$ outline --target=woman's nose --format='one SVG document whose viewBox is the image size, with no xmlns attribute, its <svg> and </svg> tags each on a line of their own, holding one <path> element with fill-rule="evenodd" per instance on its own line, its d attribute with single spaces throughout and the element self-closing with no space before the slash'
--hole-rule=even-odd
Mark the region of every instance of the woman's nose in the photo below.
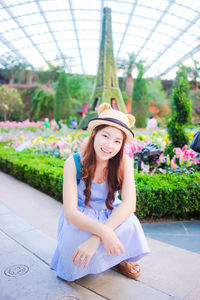
<svg viewBox="0 0 200 300">
<path fill-rule="evenodd" d="M 111 147 L 113 143 L 111 139 L 110 139 L 106 141 L 106 145 L 109 147 Z"/>
</svg>

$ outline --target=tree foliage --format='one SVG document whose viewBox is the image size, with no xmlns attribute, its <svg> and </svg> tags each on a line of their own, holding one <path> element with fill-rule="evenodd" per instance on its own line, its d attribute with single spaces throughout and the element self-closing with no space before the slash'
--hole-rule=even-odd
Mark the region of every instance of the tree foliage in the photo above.
<svg viewBox="0 0 200 300">
<path fill-rule="evenodd" d="M 33 94 L 31 101 L 31 106 L 30 110 L 31 112 L 31 118 L 35 121 L 37 121 L 41 119 L 42 118 L 49 117 L 50 119 L 54 110 L 55 104 L 55 96 L 52 92 L 45 90 L 38 86 L 34 91 Z"/>
<path fill-rule="evenodd" d="M 23 102 L 18 92 L 15 88 L 10 88 L 6 86 L 0 86 L 0 113 L 4 120 L 5 121 L 11 118 L 12 114 L 22 112 L 23 106 L 24 108 Z"/>
<path fill-rule="evenodd" d="M 155 101 L 157 106 L 160 107 L 163 103 L 163 102 L 166 98 L 166 93 L 163 89 L 163 87 L 161 81 L 162 80 L 156 79 L 152 79 L 147 82 L 147 93 L 149 101 L 153 100 L 154 101 Z"/>
<path fill-rule="evenodd" d="M 33 79 L 34 80 L 38 80 L 37 76 L 34 72 L 33 70 L 33 66 L 25 61 L 15 56 L 11 55 L 9 55 L 2 57 L 3 61 L 2 65 L 2 70 L 1 68 L 0 72 L 5 79 L 9 82 L 9 84 L 17 83 L 19 84 L 23 83 L 28 84 L 32 84 Z"/>
<path fill-rule="evenodd" d="M 145 127 L 146 125 L 146 121 L 148 114 L 148 105 L 147 88 L 147 84 L 146 79 L 143 78 L 143 76 L 144 70 L 142 62 L 139 62 L 137 65 L 138 72 L 139 70 L 138 76 L 135 81 L 132 96 L 132 114 L 135 115 L 136 119 L 136 126 L 139 127 Z"/>
<path fill-rule="evenodd" d="M 57 89 L 56 90 L 56 97 L 54 115 L 55 119 L 58 123 L 59 120 L 65 120 L 69 118 L 71 114 L 72 107 L 71 100 L 69 96 L 69 92 L 67 79 L 66 74 L 65 72 L 61 72 L 59 76 Z"/>
</svg>

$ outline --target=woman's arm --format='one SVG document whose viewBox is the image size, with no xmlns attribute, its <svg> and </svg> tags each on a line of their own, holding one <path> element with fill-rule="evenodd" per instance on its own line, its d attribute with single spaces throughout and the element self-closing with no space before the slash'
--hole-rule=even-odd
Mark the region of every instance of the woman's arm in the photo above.
<svg viewBox="0 0 200 300">
<path fill-rule="evenodd" d="M 94 234 L 100 237 L 101 238 L 105 231 L 107 226 L 87 216 L 79 211 L 78 212 L 77 205 L 78 200 L 77 193 L 77 189 L 76 168 L 73 156 L 71 156 L 71 157 L 67 159 L 64 166 L 63 181 L 63 196 L 64 214 L 67 221 L 68 221 L 77 227 L 81 229 Z"/>
<path fill-rule="evenodd" d="M 95 220 L 78 211 L 77 207 L 77 203 L 78 199 L 77 194 L 76 168 L 73 157 L 72 155 L 65 163 L 64 167 L 63 190 L 63 194 L 64 214 L 67 221 L 68 221 L 77 227 L 93 234 L 88 240 L 80 245 L 75 251 L 73 257 L 73 261 L 76 263 L 81 256 L 86 257 L 90 260 L 91 256 L 90 250 L 88 253 L 88 243 L 92 242 L 93 246 L 93 250 L 91 251 L 95 251 L 99 246 L 101 239 L 108 254 L 117 255 L 125 251 L 121 243 L 117 237 L 114 232 L 110 227 Z"/>
<path fill-rule="evenodd" d="M 113 230 L 125 221 L 136 209 L 136 191 L 135 187 L 134 174 L 133 161 L 129 156 L 125 155 L 124 156 L 124 178 L 121 191 L 122 203 L 117 207 L 106 221 L 104 224 L 109 227 Z"/>
</svg>

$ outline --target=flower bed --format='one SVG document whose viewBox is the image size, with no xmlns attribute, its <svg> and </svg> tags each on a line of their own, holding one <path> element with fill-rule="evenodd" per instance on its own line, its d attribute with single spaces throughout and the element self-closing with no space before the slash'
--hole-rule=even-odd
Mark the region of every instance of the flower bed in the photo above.
<svg viewBox="0 0 200 300">
<path fill-rule="evenodd" d="M 35 128 L 37 128 L 33 131 L 31 126 L 33 122 L 25 121 L 23 125 L 18 124 L 16 127 L 17 122 L 0 122 L 0 128 L 4 129 L 0 131 L 0 141 L 4 142 L 8 142 L 8 144 L 18 151 L 21 151 L 26 148 L 31 149 L 37 154 L 44 154 L 54 156 L 63 160 L 70 156 L 72 153 L 76 152 L 83 147 L 87 140 L 89 133 L 88 131 L 81 131 L 64 128 L 55 131 L 44 128 L 39 121 Z M 152 165 L 142 163 L 142 173 L 154 174 L 155 173 L 160 173 L 164 174 L 169 173 L 181 174 L 193 173 L 200 168 L 200 155 L 189 148 L 189 146 L 184 146 L 182 149 L 178 148 L 174 149 L 174 157 L 170 160 L 168 156 L 161 154 L 159 159 Z M 139 151 L 148 144 L 154 143 L 160 147 L 160 149 L 164 151 L 166 144 L 170 142 L 168 135 L 164 129 L 159 130 L 156 132 L 151 132 L 144 129 L 141 130 L 135 129 L 135 137 L 133 141 L 125 146 L 125 153 L 132 157 L 134 156 L 134 153 Z M 194 132 L 188 132 L 190 141 L 192 140 Z M 137 172 L 137 160 L 135 160 L 135 167 Z M 1 123 L 7 123 L 2 127 L 1 128 Z M 6 125 L 8 123 L 10 127 Z"/>
</svg>

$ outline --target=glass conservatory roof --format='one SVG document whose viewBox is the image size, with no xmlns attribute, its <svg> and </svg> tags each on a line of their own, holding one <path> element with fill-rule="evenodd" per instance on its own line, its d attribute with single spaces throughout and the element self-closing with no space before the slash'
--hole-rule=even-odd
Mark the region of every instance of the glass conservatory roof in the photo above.
<svg viewBox="0 0 200 300">
<path fill-rule="evenodd" d="M 0 0 L 0 64 L 4 63 L 7 55 L 14 55 L 26 62 L 33 65 L 35 69 L 46 68 L 48 60 L 54 65 L 64 64 L 67 72 L 83 74 L 96 74 L 101 34 L 102 7 L 110 7 L 112 11 L 112 23 L 114 54 L 116 59 L 128 59 L 128 53 L 135 53 L 136 61 L 143 60 L 145 67 L 145 76 L 166 79 L 173 78 L 180 62 L 190 66 L 194 66 L 194 60 L 200 61 L 200 0 L 110 0 L 106 1 L 100 0 Z"/>
</svg>

